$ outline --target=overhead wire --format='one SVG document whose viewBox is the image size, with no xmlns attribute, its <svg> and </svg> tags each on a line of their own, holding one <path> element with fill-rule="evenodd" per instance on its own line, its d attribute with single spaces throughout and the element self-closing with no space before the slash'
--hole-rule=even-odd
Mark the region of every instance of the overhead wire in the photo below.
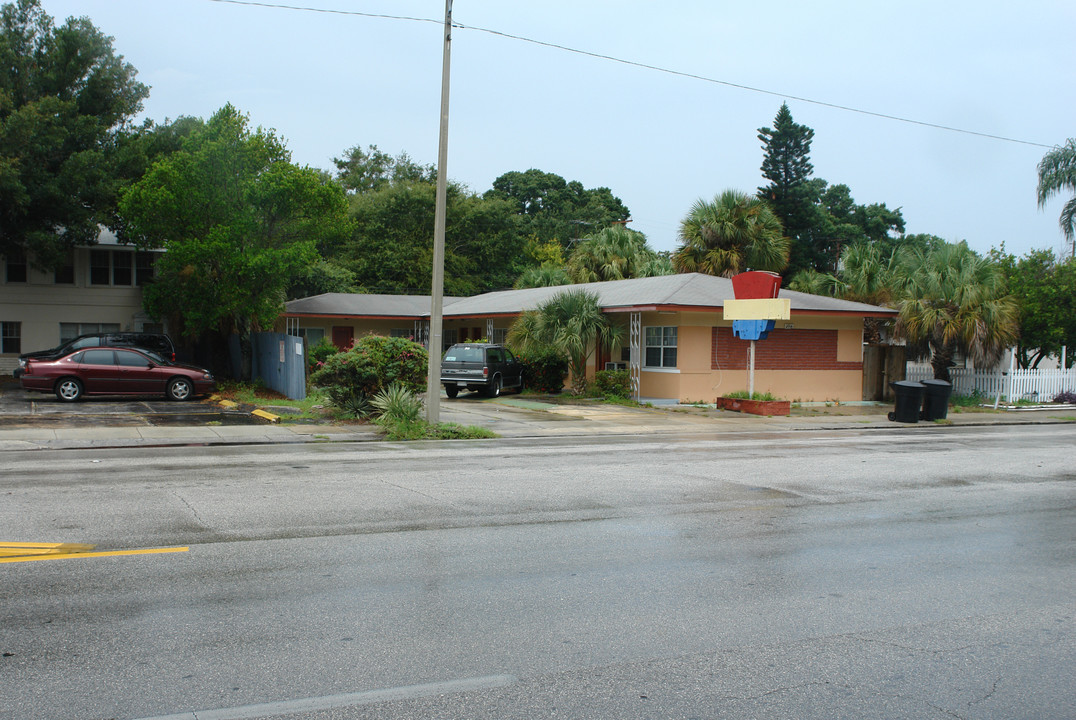
<svg viewBox="0 0 1076 720">
<path fill-rule="evenodd" d="M 487 28 L 462 24 L 454 21 L 453 28 L 474 31 L 624 65 L 727 87 L 796 101 L 837 110 L 908 124 L 988 139 L 1049 149 L 1057 146 L 1048 144 L 971 130 L 838 104 L 709 77 L 700 74 L 670 69 L 659 66 L 517 35 Z M 436 19 L 373 13 L 350 10 L 338 10 L 250 0 L 208 0 L 217 3 L 299 11 L 429 23 L 440 25 L 444 22 Z"/>
</svg>

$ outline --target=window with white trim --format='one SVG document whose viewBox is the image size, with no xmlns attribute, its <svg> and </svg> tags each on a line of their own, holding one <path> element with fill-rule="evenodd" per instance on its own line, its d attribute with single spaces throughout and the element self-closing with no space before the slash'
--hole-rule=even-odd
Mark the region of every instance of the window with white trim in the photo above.
<svg viewBox="0 0 1076 720">
<path fill-rule="evenodd" d="M 653 368 L 675 368 L 677 360 L 677 326 L 660 326 L 658 327 L 646 327 L 644 338 L 644 367 Z"/>
<path fill-rule="evenodd" d="M 27 283 L 28 269 L 26 255 L 21 252 L 14 252 L 5 258 L 5 276 L 4 278 L 7 283 Z"/>
<path fill-rule="evenodd" d="M 90 250 L 90 284 L 100 286 L 107 285 L 128 287 L 134 285 L 142 286 L 153 280 L 155 254 L 147 251 L 136 252 L 132 250 Z"/>
<path fill-rule="evenodd" d="M 21 352 L 21 322 L 0 322 L 0 352 L 7 354 L 17 354 Z"/>
</svg>

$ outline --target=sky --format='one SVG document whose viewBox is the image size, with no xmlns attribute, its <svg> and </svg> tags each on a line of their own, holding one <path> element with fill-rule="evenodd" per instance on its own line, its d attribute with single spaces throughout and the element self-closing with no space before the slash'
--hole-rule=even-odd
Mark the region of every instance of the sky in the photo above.
<svg viewBox="0 0 1076 720">
<path fill-rule="evenodd" d="M 811 154 L 815 177 L 847 185 L 857 203 L 901 208 L 908 233 L 930 233 L 984 252 L 1002 245 L 1017 256 L 1042 247 L 1070 253 L 1057 224 L 1066 195 L 1038 208 L 1036 164 L 1051 148 L 1076 135 L 1076 42 L 1076 4 L 1070 0 L 974 1 L 769 0 L 766 4 L 681 0 L 548 0 L 537 4 L 496 0 L 454 0 L 447 175 L 481 194 L 504 172 L 537 168 L 592 187 L 607 187 L 631 209 L 632 224 L 658 250 L 675 250 L 679 224 L 694 202 L 731 188 L 752 193 L 763 183 L 758 128 L 770 126 L 783 101 L 797 122 L 815 130 Z M 140 117 L 162 122 L 182 116 L 208 117 L 228 102 L 285 140 L 294 162 L 328 170 L 349 147 L 375 145 L 392 156 L 404 151 L 421 164 L 437 164 L 445 7 L 443 0 L 274 0 L 245 4 L 206 0 L 41 0 L 42 7 L 60 23 L 69 16 L 88 16 L 152 89 Z"/>
</svg>

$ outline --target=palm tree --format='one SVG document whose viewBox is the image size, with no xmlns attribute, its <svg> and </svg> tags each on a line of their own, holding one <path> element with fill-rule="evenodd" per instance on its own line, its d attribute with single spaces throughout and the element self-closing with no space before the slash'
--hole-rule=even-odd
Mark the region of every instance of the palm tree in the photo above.
<svg viewBox="0 0 1076 720">
<path fill-rule="evenodd" d="M 819 295 L 825 295 L 851 301 L 883 306 L 893 306 L 897 272 L 895 256 L 879 243 L 857 243 L 844 248 L 838 263 L 838 269 L 835 274 L 823 273 L 813 269 L 801 270 L 793 276 L 789 284 L 791 290 Z M 881 331 L 884 321 L 877 318 L 865 318 L 864 323 L 864 340 L 873 345 L 881 342 Z"/>
<path fill-rule="evenodd" d="M 787 266 L 789 258 L 789 239 L 784 236 L 781 222 L 765 201 L 735 190 L 727 190 L 710 202 L 699 199 L 681 223 L 680 236 L 682 244 L 673 257 L 673 263 L 678 272 L 699 272 L 719 276 L 730 277 L 748 269 L 779 272 Z"/>
<path fill-rule="evenodd" d="M 1065 190 L 1076 192 L 1076 139 L 1069 138 L 1064 146 L 1056 148 L 1045 155 L 1038 165 L 1038 186 L 1037 190 L 1039 207 L 1043 207 L 1052 196 Z M 1073 242 L 1073 255 L 1076 256 L 1076 196 L 1063 206 L 1059 221 L 1060 226 L 1066 240 Z"/>
<path fill-rule="evenodd" d="M 521 274 L 514 284 L 515 289 L 546 287 L 572 284 L 567 272 L 563 267 L 546 264 L 541 266 L 528 268 Z"/>
<path fill-rule="evenodd" d="M 894 290 L 900 307 L 896 332 L 914 346 L 929 350 L 935 378 L 949 381 L 949 367 L 955 352 L 962 351 L 978 363 L 989 364 L 996 362 L 1003 350 L 1016 342 L 1019 326 L 1019 311 L 1017 301 L 1006 293 L 1004 274 L 998 265 L 972 251 L 964 241 L 958 244 L 946 244 L 931 250 L 917 249 L 901 249 L 894 270 Z"/>
<path fill-rule="evenodd" d="M 508 337 L 509 344 L 524 351 L 540 347 L 552 347 L 568 356 L 573 390 L 580 394 L 586 387 L 586 363 L 596 343 L 609 347 L 621 341 L 623 333 L 622 328 L 611 325 L 601 310 L 599 297 L 594 293 L 579 289 L 562 291 L 540 305 L 533 311 L 524 312 L 511 327 Z"/>
<path fill-rule="evenodd" d="M 578 283 L 596 282 L 643 277 L 649 272 L 658 269 L 654 262 L 658 256 L 648 244 L 645 235 L 620 225 L 613 225 L 585 238 L 574 249 L 567 262 L 567 271 L 573 282 Z"/>
</svg>

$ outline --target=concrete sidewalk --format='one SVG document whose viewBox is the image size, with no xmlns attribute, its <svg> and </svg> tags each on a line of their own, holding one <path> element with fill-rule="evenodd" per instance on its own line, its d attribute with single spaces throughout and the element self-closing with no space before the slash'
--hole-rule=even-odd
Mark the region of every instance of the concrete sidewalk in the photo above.
<svg viewBox="0 0 1076 720">
<path fill-rule="evenodd" d="M 441 421 L 485 427 L 503 438 L 536 438 L 629 435 L 719 435 L 741 433 L 887 429 L 894 432 L 946 426 L 1076 423 L 1076 408 L 1068 407 L 989 412 L 950 412 L 945 422 L 899 423 L 889 421 L 887 406 L 840 406 L 796 408 L 791 417 L 763 417 L 691 406 L 628 407 L 595 403 L 563 404 L 507 395 L 494 401 L 465 400 L 441 402 Z M 129 447 L 150 447 L 381 441 L 382 435 L 377 426 L 361 424 L 308 424 L 274 423 L 253 419 L 247 424 L 202 423 L 178 426 L 153 426 L 143 416 L 131 415 L 129 423 L 67 425 L 55 422 L 46 426 L 0 425 L 0 451 Z"/>
</svg>

